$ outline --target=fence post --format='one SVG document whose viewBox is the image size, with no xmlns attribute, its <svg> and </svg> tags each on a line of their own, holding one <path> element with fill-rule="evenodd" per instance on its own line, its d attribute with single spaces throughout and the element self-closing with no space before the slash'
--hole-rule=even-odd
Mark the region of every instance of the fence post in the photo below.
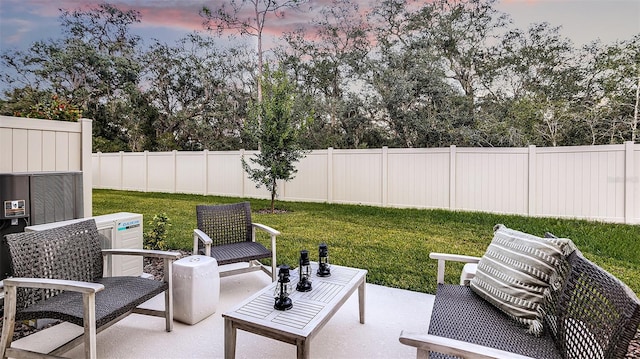
<svg viewBox="0 0 640 359">
<path fill-rule="evenodd" d="M 636 175 L 634 163 L 634 148 L 635 146 L 633 141 L 627 141 L 624 143 L 625 147 L 625 164 L 624 187 L 624 212 L 625 224 L 633 224 L 635 221 L 636 210 L 639 205 L 638 201 L 634 201 L 635 194 L 634 190 L 638 181 L 638 177 Z"/>
<path fill-rule="evenodd" d="M 449 165 L 450 165 L 449 172 L 449 210 L 456 210 L 455 205 L 456 207 L 456 146 L 451 144 L 450 148 Z"/>
<path fill-rule="evenodd" d="M 332 204 L 333 200 L 333 147 L 329 147 L 327 150 L 327 202 Z"/>
<path fill-rule="evenodd" d="M 206 148 L 203 152 L 204 160 L 204 171 L 203 176 L 204 184 L 203 195 L 207 196 L 208 192 L 208 154 L 209 152 Z"/>
<path fill-rule="evenodd" d="M 144 152 L 144 187 L 143 191 L 146 192 L 148 192 L 149 183 L 149 175 L 148 152 L 146 149 Z"/>
<path fill-rule="evenodd" d="M 90 217 L 92 214 L 92 192 L 93 184 L 92 145 L 92 120 L 83 118 L 78 121 L 81 123 L 81 168 L 83 175 L 82 181 L 83 181 L 83 213 L 85 217 Z"/>
<path fill-rule="evenodd" d="M 381 192 L 382 206 L 387 208 L 388 202 L 388 147 L 383 145 L 381 154 L 382 156 L 381 177 L 381 186 L 382 194 Z"/>
<path fill-rule="evenodd" d="M 173 150 L 172 152 L 173 158 L 173 193 L 177 193 L 177 150 Z"/>
<path fill-rule="evenodd" d="M 101 156 L 101 152 L 97 152 L 97 170 L 98 176 L 97 175 L 97 180 L 96 182 L 94 177 L 93 181 L 96 188 L 102 188 L 101 182 L 102 175 Z"/>
<path fill-rule="evenodd" d="M 120 185 L 119 186 L 119 190 L 124 190 L 124 181 L 123 177 L 124 167 L 124 153 L 123 151 L 119 151 L 119 176 L 119 181 Z"/>
<path fill-rule="evenodd" d="M 241 169 L 240 173 L 241 177 L 241 197 L 244 198 L 245 196 L 245 173 L 243 168 L 242 167 L 242 160 L 244 157 L 245 150 L 244 149 L 240 149 L 239 153 L 240 157 L 240 165 Z"/>
<path fill-rule="evenodd" d="M 528 200 L 528 216 L 533 216 L 536 214 L 535 211 L 536 205 L 535 201 L 536 195 L 536 183 L 535 179 L 536 175 L 536 167 L 537 165 L 536 160 L 537 154 L 535 145 L 530 145 L 528 148 Z"/>
</svg>

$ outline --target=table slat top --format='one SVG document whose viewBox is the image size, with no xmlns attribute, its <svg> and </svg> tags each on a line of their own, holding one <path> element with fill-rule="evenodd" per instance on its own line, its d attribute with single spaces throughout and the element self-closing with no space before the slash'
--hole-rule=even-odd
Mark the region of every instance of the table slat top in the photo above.
<svg viewBox="0 0 640 359">
<path fill-rule="evenodd" d="M 298 292 L 295 288 L 298 282 L 298 270 L 291 270 L 291 276 L 292 292 L 289 297 L 293 300 L 293 306 L 289 311 L 274 310 L 274 292 L 277 282 L 272 283 L 231 310 L 223 314 L 224 317 L 250 324 L 253 326 L 276 330 L 285 333 L 306 338 L 312 334 L 316 329 L 326 322 L 327 317 L 332 315 L 348 298 L 355 289 L 366 280 L 367 270 L 331 265 L 331 277 L 320 277 L 316 276 L 317 263 L 312 263 L 312 290 L 308 292 Z"/>
</svg>

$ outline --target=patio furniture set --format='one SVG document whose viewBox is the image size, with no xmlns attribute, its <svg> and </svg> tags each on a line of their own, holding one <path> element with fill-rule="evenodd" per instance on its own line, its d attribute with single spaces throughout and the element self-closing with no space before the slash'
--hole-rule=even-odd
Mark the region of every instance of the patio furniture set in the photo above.
<svg viewBox="0 0 640 359">
<path fill-rule="evenodd" d="M 83 342 L 86 358 L 96 358 L 96 334 L 132 313 L 164 317 L 167 332 L 173 329 L 174 307 L 205 306 L 198 312 L 180 312 L 176 319 L 193 325 L 215 311 L 215 304 L 206 301 L 219 294 L 219 277 L 261 269 L 271 276 L 273 283 L 223 314 L 225 329 L 224 358 L 235 358 L 236 334 L 238 329 L 296 345 L 298 358 L 310 358 L 309 342 L 354 292 L 358 290 L 360 324 L 365 323 L 365 300 L 366 270 L 332 265 L 330 273 L 323 271 L 325 263 L 308 262 L 307 272 L 302 275 L 293 270 L 289 279 L 282 267 L 278 274 L 276 264 L 276 237 L 281 233 L 265 225 L 252 223 L 249 202 L 218 206 L 197 206 L 197 227 L 194 231 L 193 256 L 178 260 L 179 253 L 162 251 L 101 249 L 95 222 L 90 220 L 39 232 L 25 232 L 6 236 L 11 256 L 12 276 L 4 281 L 5 298 L 3 327 L 0 342 L 0 357 L 35 357 L 58 356 Z M 623 358 L 640 322 L 640 301 L 626 285 L 582 256 L 569 240 L 548 235 L 544 239 L 498 225 L 495 230 L 494 238 L 483 258 L 433 253 L 429 257 L 438 260 L 438 288 L 427 334 L 402 332 L 399 338 L 401 343 L 415 347 L 419 358 Z M 47 354 L 36 353 L 11 346 L 15 320 L 51 318 L 70 322 L 85 328 L 83 334 Z M 159 281 L 142 276 L 103 277 L 105 258 L 115 255 L 136 255 L 164 259 L 164 278 Z M 444 285 L 445 261 L 469 262 L 461 276 L 461 285 Z M 139 308 L 140 304 L 162 293 L 165 298 L 164 311 Z M 255 241 L 255 230 L 263 230 L 270 235 L 271 249 Z M 218 272 L 218 265 L 248 262 L 248 267 Z M 300 291 L 283 289 L 308 279 L 313 283 Z M 288 296 L 285 308 L 274 305 L 274 296 Z M 271 267 L 266 267 L 258 261 L 264 258 L 271 258 Z"/>
</svg>

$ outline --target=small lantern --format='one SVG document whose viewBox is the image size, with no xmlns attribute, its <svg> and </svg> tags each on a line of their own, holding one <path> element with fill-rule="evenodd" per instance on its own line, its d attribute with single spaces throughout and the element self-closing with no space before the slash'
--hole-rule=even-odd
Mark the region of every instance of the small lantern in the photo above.
<svg viewBox="0 0 640 359">
<path fill-rule="evenodd" d="M 307 250 L 301 250 L 300 254 L 299 263 L 299 281 L 297 285 L 296 289 L 301 292 L 309 292 L 312 288 L 312 284 L 310 279 L 311 277 L 311 270 L 309 258 Z"/>
<path fill-rule="evenodd" d="M 290 268 L 288 265 L 280 265 L 279 268 L 278 279 L 277 284 L 275 288 L 274 295 L 275 300 L 274 309 L 283 311 L 291 309 L 293 305 L 292 301 L 289 297 L 291 292 L 290 273 L 289 274 Z"/>
<path fill-rule="evenodd" d="M 319 246 L 319 267 L 317 271 L 317 275 L 320 277 L 327 277 L 331 275 L 330 271 L 330 267 L 328 259 L 328 249 L 326 244 L 322 242 Z"/>
</svg>

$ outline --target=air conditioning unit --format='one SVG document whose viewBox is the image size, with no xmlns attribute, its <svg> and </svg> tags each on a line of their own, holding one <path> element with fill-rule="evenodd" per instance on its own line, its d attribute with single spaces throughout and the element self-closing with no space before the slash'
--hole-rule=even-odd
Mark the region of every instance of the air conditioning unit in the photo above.
<svg viewBox="0 0 640 359">
<path fill-rule="evenodd" d="M 102 240 L 102 249 L 143 249 L 143 216 L 140 214 L 124 212 L 110 214 L 38 225 L 25 227 L 25 231 L 40 231 L 90 219 L 94 219 L 99 233 Z M 104 276 L 140 276 L 143 272 L 143 258 L 139 256 L 110 256 L 110 260 L 106 266 L 107 270 Z"/>
<path fill-rule="evenodd" d="M 34 172 L 12 173 L 0 173 L 0 225 L 0 281 L 10 275 L 10 267 L 8 247 L 4 240 L 4 236 L 8 234 L 23 232 L 26 226 L 83 218 L 83 207 L 82 172 L 73 171 L 71 172 Z"/>
</svg>

